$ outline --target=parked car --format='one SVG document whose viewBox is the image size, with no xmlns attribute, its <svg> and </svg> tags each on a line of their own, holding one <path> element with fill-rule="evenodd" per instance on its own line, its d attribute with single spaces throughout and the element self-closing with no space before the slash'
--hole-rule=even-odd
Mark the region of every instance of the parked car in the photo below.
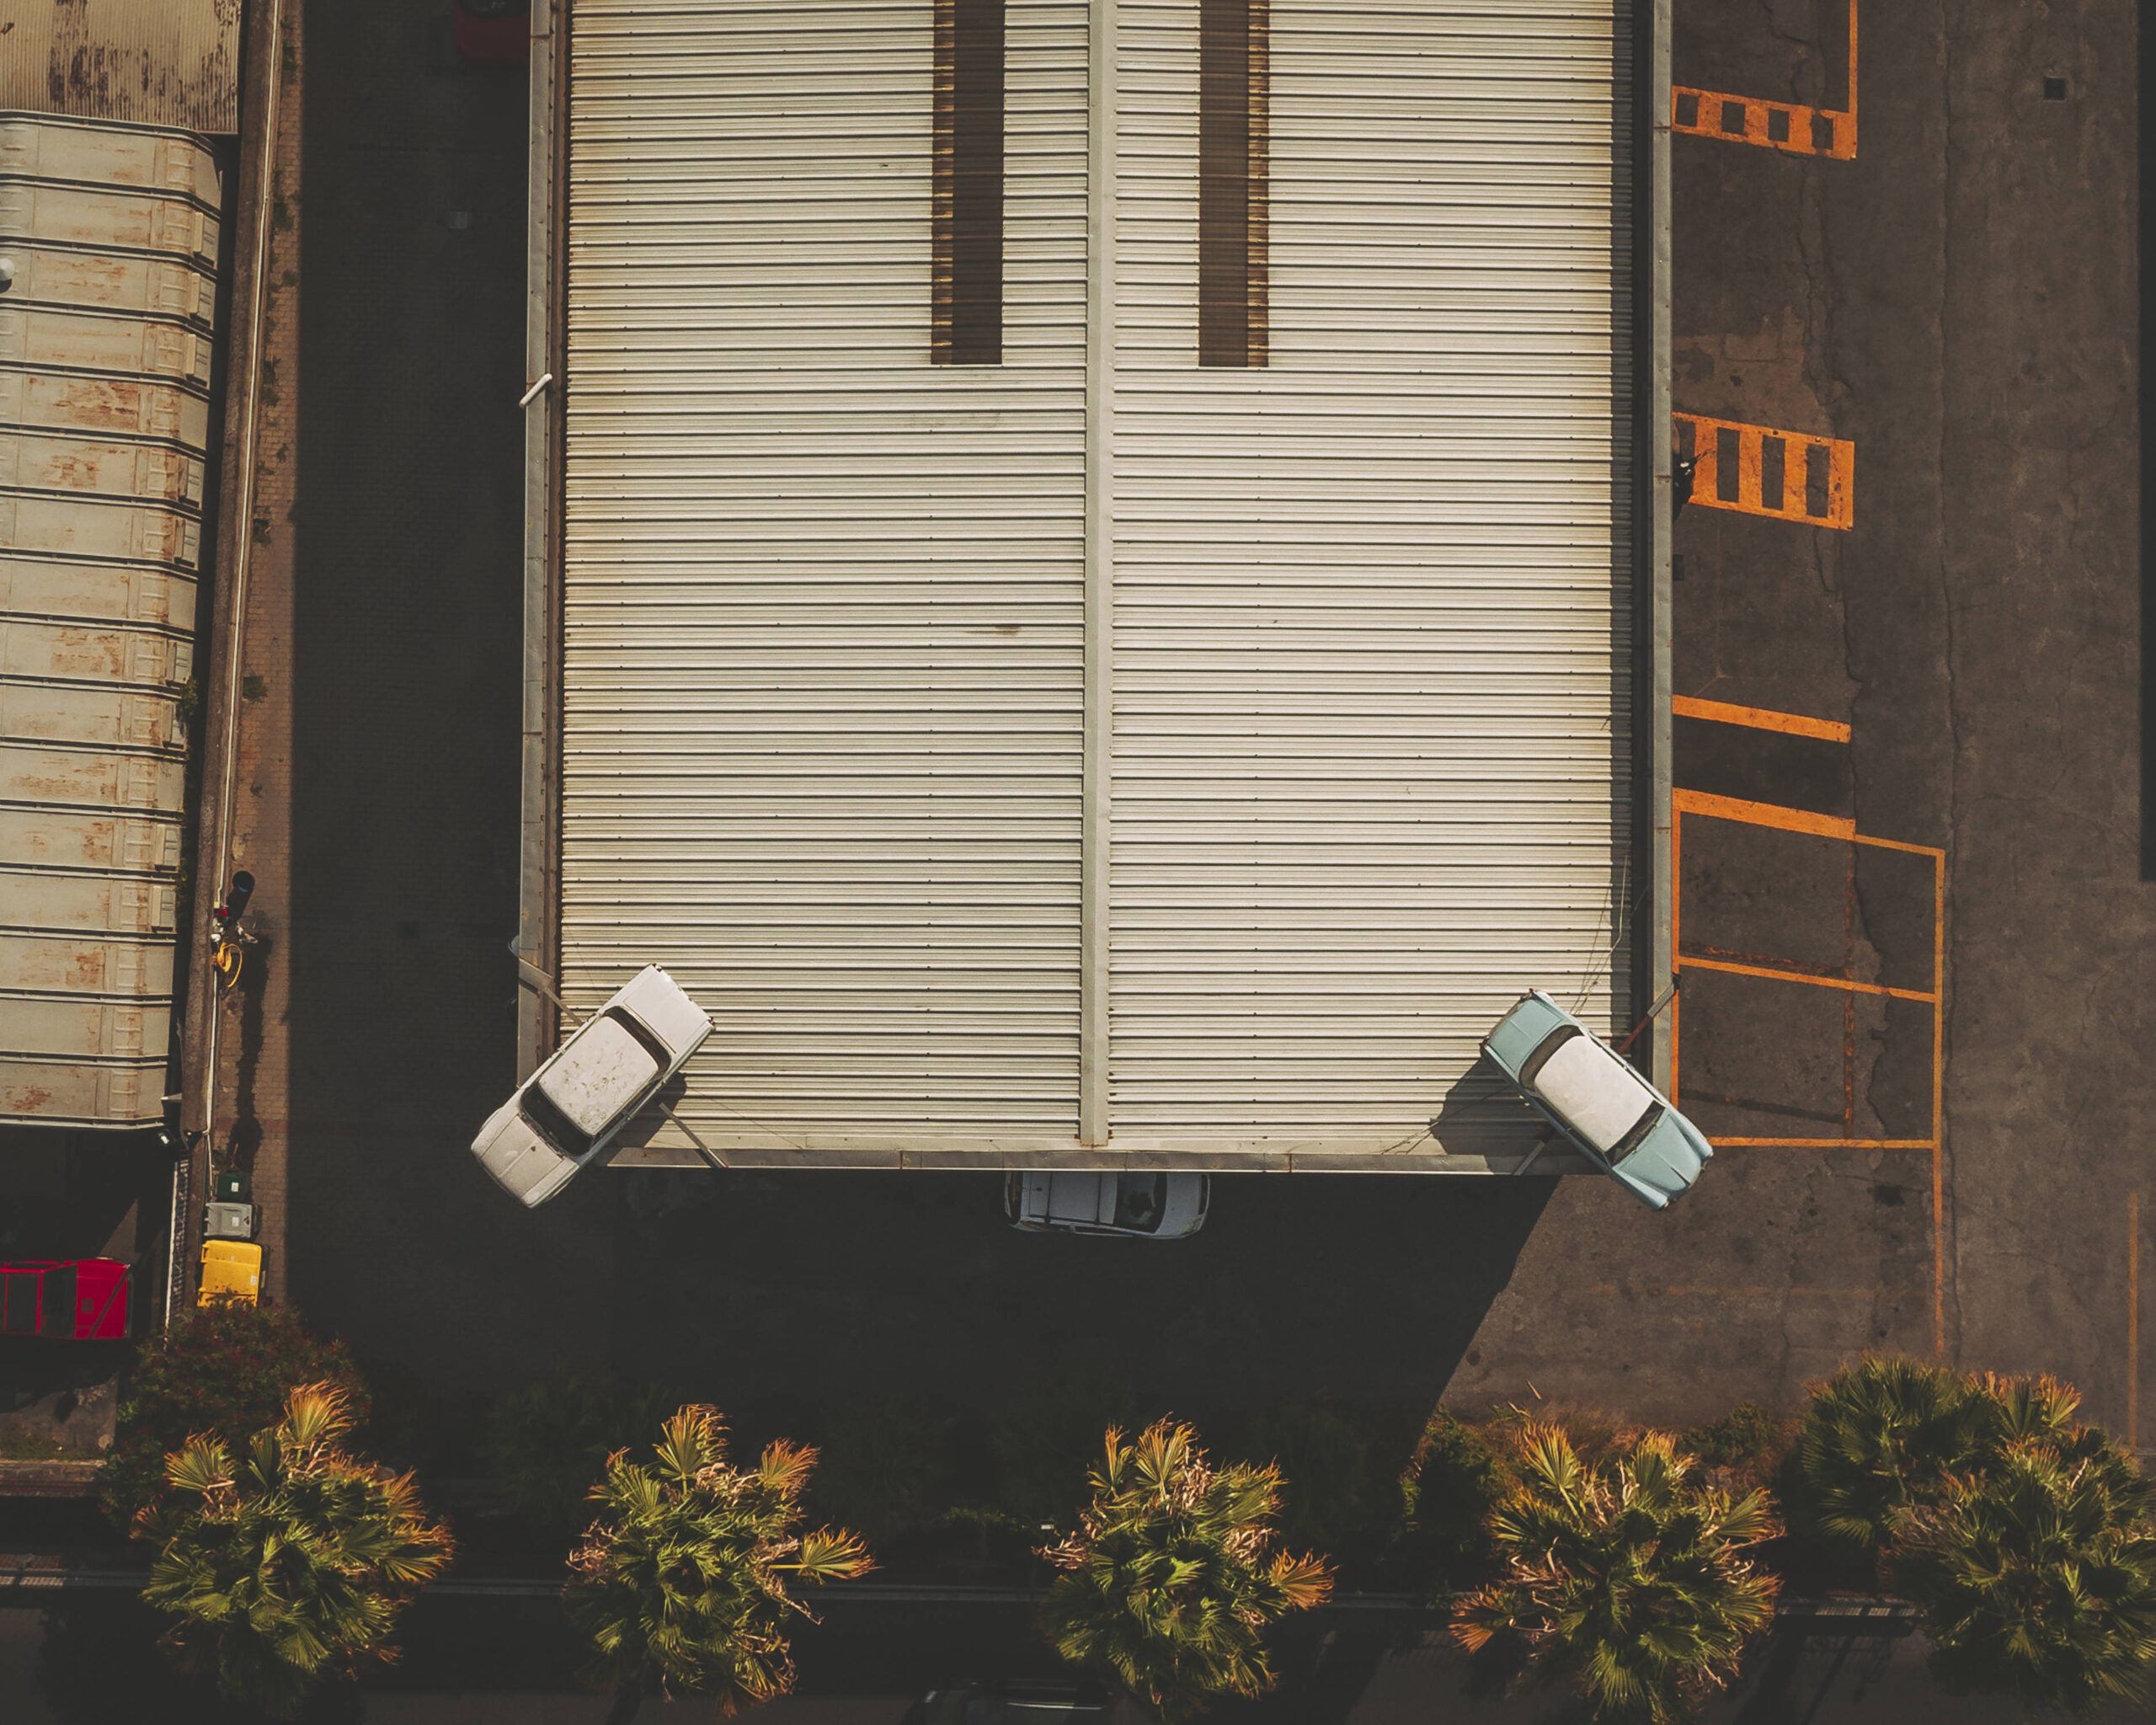
<svg viewBox="0 0 2156 1725">
<path fill-rule="evenodd" d="M 69 1260 L 21 1260 L 0 1263 L 0 1336 L 67 1340 L 120 1339 L 131 1333 L 131 1265 L 120 1260 L 96 1258 Z"/>
<path fill-rule="evenodd" d="M 1106 1725 L 1113 1716 L 1113 1705 L 1105 1693 L 1091 1687 L 1057 1680 L 1011 1679 L 991 1684 L 964 1685 L 933 1690 L 907 1711 L 901 1725 Z"/>
<path fill-rule="evenodd" d="M 1209 1203 L 1209 1176 L 1155 1172 L 1084 1172 L 1011 1171 L 1006 1179 L 1006 1210 L 1011 1225 L 1023 1231 L 1059 1231 L 1155 1239 L 1177 1239 L 1196 1234 L 1204 1223 Z"/>
<path fill-rule="evenodd" d="M 531 44 L 530 0 L 454 0 L 455 43 L 460 57 L 469 64 L 515 63 L 529 60 Z"/>
<path fill-rule="evenodd" d="M 256 1243 L 227 1238 L 209 1238 L 203 1242 L 197 1298 L 198 1306 L 210 1306 L 222 1300 L 252 1306 L 259 1302 L 262 1277 L 263 1248 Z"/>
<path fill-rule="evenodd" d="M 1630 1193 L 1658 1210 L 1689 1188 L 1713 1152 L 1710 1141 L 1622 1057 L 1540 990 L 1524 995 L 1483 1040 L 1483 1052 L 1518 1088 L 1524 1097 L 1564 1135 Z"/>
<path fill-rule="evenodd" d="M 712 1028 L 708 1017 L 659 967 L 651 964 L 637 975 L 566 1040 L 483 1125 L 471 1148 L 483 1168 L 506 1191 L 531 1208 L 553 1196 L 585 1165 L 598 1156 L 707 1039 Z"/>
</svg>

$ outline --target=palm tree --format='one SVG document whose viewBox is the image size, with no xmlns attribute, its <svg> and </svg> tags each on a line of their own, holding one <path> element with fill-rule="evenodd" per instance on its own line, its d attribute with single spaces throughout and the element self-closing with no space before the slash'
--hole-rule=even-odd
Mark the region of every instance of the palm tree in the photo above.
<svg viewBox="0 0 2156 1725">
<path fill-rule="evenodd" d="M 2151 1484 L 2100 1428 L 2076 1423 L 2079 1392 L 2047 1376 L 2015 1380 L 1986 1375 L 1975 1390 L 1984 1412 L 1985 1449 L 1966 1474 L 1945 1481 L 1935 1502 L 1916 1504 L 1896 1516 L 1891 1563 L 1895 1584 L 1917 1604 L 1935 1649 L 1931 1666 L 1950 1690 L 2006 1692 L 2031 1707 L 2062 1706 L 2086 1714 L 2108 1698 L 2138 1696 L 2156 1642 L 2156 1530 L 2148 1523 Z"/>
<path fill-rule="evenodd" d="M 2008 1693 L 2031 1710 L 2062 1706 L 2085 1716 L 2109 1698 L 2138 1698 L 2156 1642 L 2156 1534 L 2144 1517 L 2147 1488 L 2131 1464 L 2105 1442 L 2099 1451 L 2064 1460 L 2056 1445 L 2034 1439 L 2012 1444 L 1984 1475 L 1950 1479 L 1938 1503 L 1903 1512 L 1891 1568 L 1896 1587 L 1917 1604 L 1935 1649 L 1931 1668 L 1949 1690 Z"/>
<path fill-rule="evenodd" d="M 1812 1519 L 1822 1532 L 1852 1555 L 1874 1562 L 1890 1543 L 1897 1513 L 1937 1501 L 1950 1475 L 1977 1464 L 1998 1439 L 1998 1410 L 1983 1394 L 1959 1375 L 1943 1368 L 1909 1359 L 1867 1356 L 1816 1387 L 1798 1441 L 1799 1469 Z"/>
<path fill-rule="evenodd" d="M 160 1545 L 142 1597 L 179 1619 L 165 1639 L 184 1669 L 213 1676 L 227 1697 L 284 1717 L 294 1712 L 321 1682 L 395 1657 L 388 1638 L 403 1605 L 449 1562 L 452 1543 L 445 1529 L 425 1519 L 408 1475 L 395 1476 L 354 1459 L 339 1443 L 352 1423 L 343 1389 L 323 1382 L 292 1390 L 280 1423 L 254 1434 L 238 1466 L 221 1439 L 196 1435 L 167 1461 L 168 1494 L 136 1517 L 136 1533 Z"/>
<path fill-rule="evenodd" d="M 1453 1632 L 1470 1652 L 1502 1640 L 1537 1680 L 1575 1679 L 1598 1718 L 1641 1718 L 1660 1725 L 1684 1717 L 1699 1696 L 1728 1682 L 1747 1637 L 1769 1622 L 1779 1581 L 1755 1568 L 1742 1552 L 1779 1532 L 1763 1492 L 1737 1497 L 1691 1482 L 1692 1462 L 1666 1434 L 1651 1433 L 1618 1445 L 1598 1463 L 1582 1461 L 1561 1428 L 1531 1422 L 1518 1429 L 1517 1486 L 1491 1514 L 1490 1530 L 1504 1568 L 1497 1580 L 1460 1601 Z"/>
<path fill-rule="evenodd" d="M 1162 1420 L 1128 1444 L 1116 1428 L 1107 1431 L 1103 1461 L 1088 1476 L 1093 1495 L 1075 1532 L 1040 1554 L 1063 1571 L 1043 1609 L 1043 1626 L 1063 1658 L 1104 1669 L 1171 1722 L 1186 1717 L 1219 1694 L 1262 1695 L 1276 1681 L 1262 1645 L 1264 1630 L 1289 1612 L 1315 1606 L 1331 1593 L 1330 1570 L 1315 1556 L 1270 1551 L 1283 1484 L 1278 1468 L 1241 1464 L 1214 1469 L 1201 1450 L 1192 1427 Z"/>
<path fill-rule="evenodd" d="M 590 1644 L 587 1673 L 599 1685 L 613 1688 L 629 1708 L 654 1678 L 664 1690 L 712 1692 L 723 1710 L 786 1693 L 794 1678 L 786 1634 L 790 1615 L 809 1615 L 787 1589 L 787 1577 L 819 1583 L 865 1574 L 873 1565 L 857 1535 L 829 1528 L 800 1534 L 800 1496 L 816 1461 L 816 1450 L 779 1441 L 767 1446 L 754 1471 L 728 1465 L 724 1423 L 711 1407 L 691 1404 L 665 1420 L 649 1467 L 615 1452 L 590 1495 L 600 1513 L 568 1560 L 574 1574 L 563 1594 L 568 1616 Z"/>
</svg>

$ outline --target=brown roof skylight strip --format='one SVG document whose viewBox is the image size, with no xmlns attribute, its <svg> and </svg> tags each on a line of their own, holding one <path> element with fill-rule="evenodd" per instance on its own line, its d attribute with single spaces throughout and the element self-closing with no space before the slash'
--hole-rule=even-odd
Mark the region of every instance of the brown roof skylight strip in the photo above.
<svg viewBox="0 0 2156 1725">
<path fill-rule="evenodd" d="M 1006 36 L 1004 0 L 935 0 L 931 360 L 939 364 L 995 365 L 1002 359 L 1005 84 Z"/>
<path fill-rule="evenodd" d="M 1207 366 L 1263 366 L 1267 360 L 1268 0 L 1200 0 L 1198 363 Z"/>
</svg>

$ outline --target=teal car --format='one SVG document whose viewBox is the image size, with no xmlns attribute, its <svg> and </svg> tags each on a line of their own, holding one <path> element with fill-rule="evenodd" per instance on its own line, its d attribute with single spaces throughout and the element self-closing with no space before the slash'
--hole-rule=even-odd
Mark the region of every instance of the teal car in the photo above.
<svg viewBox="0 0 2156 1725">
<path fill-rule="evenodd" d="M 1618 1054 L 1540 990 L 1522 997 L 1483 1040 L 1483 1053 L 1556 1129 L 1632 1194 L 1658 1210 L 1689 1188 L 1713 1152 L 1708 1140 Z"/>
</svg>

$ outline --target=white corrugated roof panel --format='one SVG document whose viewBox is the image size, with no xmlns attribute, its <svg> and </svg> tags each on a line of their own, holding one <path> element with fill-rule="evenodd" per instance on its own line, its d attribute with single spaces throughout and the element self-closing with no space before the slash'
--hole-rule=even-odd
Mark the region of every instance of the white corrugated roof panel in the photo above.
<svg viewBox="0 0 2156 1725">
<path fill-rule="evenodd" d="M 933 362 L 935 8 L 835 0 L 790 8 L 579 0 L 571 44 L 560 929 L 567 997 L 589 1010 L 644 962 L 663 962 L 716 1020 L 677 1108 L 702 1138 L 748 1161 L 1091 1161 L 1123 1150 L 1223 1167 L 1442 1162 L 1515 1118 L 1473 1072 L 1481 1035 L 1532 984 L 1605 1028 L 1625 1009 L 1624 889 L 1630 848 L 1629 200 L 1622 0 L 1543 0 L 1463 13 L 1385 2 L 1272 6 L 1264 68 L 1262 365 L 1199 365 L 1199 9 L 1133 0 L 1111 8 L 1113 88 L 1090 86 L 1087 7 L 1069 0 L 1006 5 L 1002 364 Z"/>
</svg>

